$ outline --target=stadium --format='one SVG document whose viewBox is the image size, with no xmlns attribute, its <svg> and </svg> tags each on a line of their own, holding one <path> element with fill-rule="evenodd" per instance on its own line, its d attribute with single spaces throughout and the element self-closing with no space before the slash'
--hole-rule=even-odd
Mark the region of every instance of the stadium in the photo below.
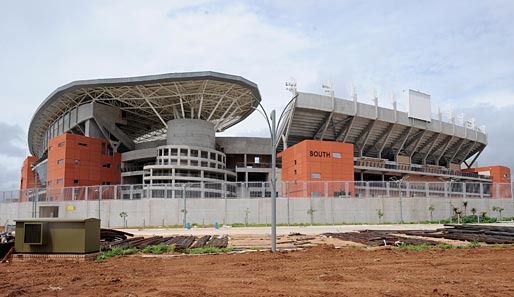
<svg viewBox="0 0 514 297">
<path fill-rule="evenodd" d="M 419 215 L 402 209 L 412 202 L 414 209 L 418 198 L 428 204 L 430 199 L 439 198 L 441 217 L 450 215 L 451 199 L 472 199 L 485 208 L 490 208 L 490 199 L 512 198 L 510 169 L 500 165 L 475 168 L 474 164 L 487 145 L 487 134 L 473 122 L 462 125 L 452 119 L 444 122 L 441 113 L 432 118 L 429 95 L 408 89 L 409 112 L 378 106 L 378 98 L 373 98 L 375 105 L 358 102 L 356 93 L 351 100 L 336 98 L 331 88 L 328 96 L 299 92 L 294 87 L 292 98 L 283 111 L 281 124 L 278 128 L 277 145 L 272 148 L 271 138 L 247 137 L 217 137 L 216 133 L 238 124 L 261 107 L 261 98 L 257 84 L 242 77 L 214 72 L 187 72 L 137 77 L 75 81 L 58 88 L 37 108 L 29 127 L 28 142 L 31 155 L 23 163 L 20 191 L 3 192 L 3 202 L 13 202 L 26 205 L 26 210 L 17 210 L 15 215 L 62 217 L 74 217 L 94 212 L 113 225 L 120 224 L 116 208 L 108 213 L 100 213 L 122 201 L 144 201 L 148 203 L 173 203 L 174 214 L 160 214 L 153 218 L 134 204 L 134 224 L 156 224 L 161 221 L 186 222 L 186 198 L 194 198 L 189 206 L 189 220 L 235 222 L 252 220 L 264 222 L 271 194 L 271 172 L 276 169 L 279 204 L 279 218 L 284 222 L 309 220 L 303 213 L 305 204 L 295 211 L 292 204 L 301 204 L 303 200 L 319 201 L 319 221 L 366 221 L 373 220 L 366 210 L 390 207 L 391 221 L 404 221 L 404 215 L 419 221 Z M 352 200 L 336 199 L 337 203 L 357 203 L 351 207 L 345 206 L 345 219 L 337 217 L 337 207 L 327 198 L 351 198 L 374 199 L 372 205 L 363 206 Z M 275 169 L 271 167 L 272 149 L 278 153 L 279 161 Z M 196 202 L 201 214 L 191 210 Z M 12 217 L 10 213 L 3 204 L 5 216 Z M 183 198 L 184 206 L 179 205 L 178 198 Z"/>
</svg>

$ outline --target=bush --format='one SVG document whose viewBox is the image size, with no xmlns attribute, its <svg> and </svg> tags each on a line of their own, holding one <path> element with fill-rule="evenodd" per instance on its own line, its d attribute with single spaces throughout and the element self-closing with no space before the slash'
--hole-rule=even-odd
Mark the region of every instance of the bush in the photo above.
<svg viewBox="0 0 514 297">
<path fill-rule="evenodd" d="M 477 216 L 475 215 L 468 215 L 470 216 L 465 216 L 461 217 L 461 222 L 464 224 L 478 223 Z M 495 218 L 487 217 L 487 216 L 485 217 L 481 217 L 480 219 L 480 223 L 494 223 L 498 220 Z M 457 218 L 455 217 L 454 219 L 456 220 Z"/>
</svg>

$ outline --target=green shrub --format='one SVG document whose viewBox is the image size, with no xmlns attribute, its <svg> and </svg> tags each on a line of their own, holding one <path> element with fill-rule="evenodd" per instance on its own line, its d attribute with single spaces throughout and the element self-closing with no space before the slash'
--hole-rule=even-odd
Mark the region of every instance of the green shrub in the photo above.
<svg viewBox="0 0 514 297">
<path fill-rule="evenodd" d="M 103 252 L 98 256 L 97 256 L 96 260 L 104 260 L 115 256 L 124 255 L 129 255 L 134 254 L 138 252 L 138 249 L 136 248 L 123 249 L 121 248 L 114 248 L 110 250 Z"/>
<path fill-rule="evenodd" d="M 161 244 L 157 245 L 150 245 L 145 247 L 142 251 L 143 253 L 160 254 L 174 252 L 175 250 L 175 245 L 166 245 Z"/>
</svg>

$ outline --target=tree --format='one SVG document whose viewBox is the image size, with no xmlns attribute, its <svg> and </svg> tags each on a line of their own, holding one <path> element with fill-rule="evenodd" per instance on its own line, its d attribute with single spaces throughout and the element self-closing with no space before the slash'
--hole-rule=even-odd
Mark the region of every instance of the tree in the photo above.
<svg viewBox="0 0 514 297">
<path fill-rule="evenodd" d="M 499 217 L 498 220 L 501 221 L 501 213 L 504 209 L 504 208 L 497 206 L 493 206 L 492 210 L 499 213 Z"/>
<path fill-rule="evenodd" d="M 119 216 L 123 219 L 124 223 L 124 227 L 127 228 L 127 219 L 128 215 L 127 213 L 123 211 L 124 212 L 120 212 Z"/>
<path fill-rule="evenodd" d="M 477 209 L 476 208 L 472 208 L 471 211 L 473 215 L 476 215 L 477 211 Z"/>
<path fill-rule="evenodd" d="M 467 211 L 468 201 L 463 201 L 464 215 L 465 216 L 467 215 Z"/>
<path fill-rule="evenodd" d="M 434 205 L 432 204 L 430 204 L 428 208 L 428 209 L 430 213 L 430 221 L 433 221 L 433 212 L 435 209 Z"/>
<path fill-rule="evenodd" d="M 460 224 L 461 216 L 462 212 L 461 210 L 457 208 L 455 211 L 455 213 L 457 216 L 457 224 Z"/>
<path fill-rule="evenodd" d="M 312 227 L 313 223 L 314 219 L 313 220 L 313 215 L 317 210 L 312 207 L 311 207 L 307 210 L 307 214 L 311 215 L 310 216 L 311 224 Z"/>
<path fill-rule="evenodd" d="M 377 211 L 377 214 L 379 219 L 379 223 L 380 223 L 382 222 L 382 218 L 384 215 L 383 211 L 380 209 L 375 210 Z"/>
</svg>

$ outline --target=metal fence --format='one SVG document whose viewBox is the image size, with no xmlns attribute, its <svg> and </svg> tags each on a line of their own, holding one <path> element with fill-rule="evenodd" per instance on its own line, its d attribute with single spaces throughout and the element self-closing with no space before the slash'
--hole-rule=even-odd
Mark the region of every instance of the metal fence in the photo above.
<svg viewBox="0 0 514 297">
<path fill-rule="evenodd" d="M 202 183 L 167 184 L 154 184 L 146 185 L 140 184 L 72 187 L 56 188 L 38 188 L 21 190 L 5 191 L 0 192 L 0 203 L 11 203 L 35 201 L 44 201 L 48 202 L 84 200 L 131 200 L 155 198 L 161 198 L 170 199 L 187 197 L 188 198 L 262 198 L 271 197 L 271 182 L 262 182 L 212 183 L 204 182 Z M 299 182 L 277 182 L 277 197 L 290 198 L 374 198 L 402 197 L 451 198 L 512 198 L 513 185 L 509 183 L 474 183 L 452 182 L 404 182 L 400 181 L 338 182 L 323 181 L 317 182 L 311 181 Z"/>
<path fill-rule="evenodd" d="M 188 223 L 200 225 L 212 225 L 216 222 L 223 224 L 271 224 L 271 184 L 267 182 L 250 182 L 246 183 L 203 183 L 132 185 L 119 185 L 20 190 L 0 192 L 0 224 L 10 224 L 16 219 L 30 217 L 55 217 L 71 219 L 89 217 L 100 218 L 104 227 L 131 227 L 182 225 Z M 407 222 L 431 221 L 451 218 L 456 207 L 466 214 L 486 212 L 488 216 L 514 216 L 514 201 L 512 194 L 513 184 L 442 182 L 369 182 L 277 182 L 277 220 L 279 224 L 327 224 L 350 223 Z"/>
</svg>

